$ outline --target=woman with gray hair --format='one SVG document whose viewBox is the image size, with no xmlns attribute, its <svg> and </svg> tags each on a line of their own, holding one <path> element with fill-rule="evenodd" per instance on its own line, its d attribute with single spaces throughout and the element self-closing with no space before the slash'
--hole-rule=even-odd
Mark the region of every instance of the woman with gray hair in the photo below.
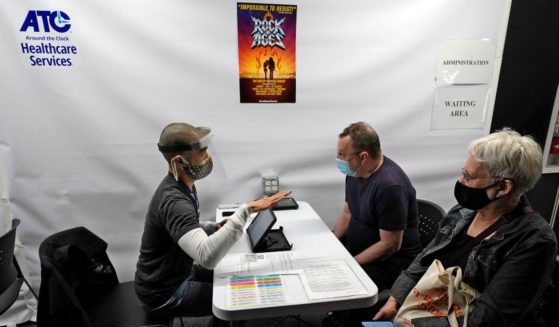
<svg viewBox="0 0 559 327">
<path fill-rule="evenodd" d="M 434 259 L 440 260 L 444 267 L 460 266 L 463 272 L 463 281 L 478 291 L 479 295 L 475 300 L 468 318 L 468 326 L 545 326 L 538 311 L 538 305 L 549 281 L 557 253 L 557 244 L 554 232 L 542 216 L 532 210 L 523 194 L 533 187 L 541 175 L 542 163 L 542 149 L 533 139 L 507 128 L 470 142 L 469 151 L 454 191 L 459 207 L 449 213 L 441 222 L 439 230 L 434 239 L 401 274 L 391 288 L 391 296 L 373 319 L 391 320 L 395 318 L 399 307 L 423 275 Z M 406 322 L 408 326 L 450 326 L 446 317 L 416 318 Z"/>
</svg>

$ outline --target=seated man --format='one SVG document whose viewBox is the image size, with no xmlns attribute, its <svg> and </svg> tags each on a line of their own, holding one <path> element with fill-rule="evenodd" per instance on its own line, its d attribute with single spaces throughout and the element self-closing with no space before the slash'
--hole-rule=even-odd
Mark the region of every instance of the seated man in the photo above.
<svg viewBox="0 0 559 327">
<path fill-rule="evenodd" d="M 382 154 L 378 135 L 371 126 L 363 122 L 350 124 L 339 136 L 337 151 L 337 165 L 340 171 L 346 175 L 345 198 L 344 208 L 334 227 L 334 235 L 345 242 L 349 251 L 378 287 L 379 291 L 390 288 L 401 271 L 407 268 L 420 250 L 419 232 L 417 226 L 417 206 L 415 190 L 406 174 L 395 162 Z M 361 318 L 355 317 L 356 323 Z"/>
<path fill-rule="evenodd" d="M 234 243 L 241 237 L 245 223 L 251 213 L 267 209 L 287 196 L 290 192 L 280 192 L 270 197 L 248 202 L 240 206 L 227 221 L 217 224 L 209 222 L 199 223 L 199 205 L 197 191 L 194 183 L 210 174 L 213 166 L 212 158 L 206 150 L 211 137 L 210 128 L 196 127 L 183 123 L 174 123 L 166 126 L 161 134 L 158 146 L 168 164 L 168 172 L 155 192 L 148 207 L 135 278 L 136 293 L 144 309 L 149 313 L 161 316 L 204 316 L 212 314 L 212 272 L 206 269 L 213 269 Z"/>
</svg>

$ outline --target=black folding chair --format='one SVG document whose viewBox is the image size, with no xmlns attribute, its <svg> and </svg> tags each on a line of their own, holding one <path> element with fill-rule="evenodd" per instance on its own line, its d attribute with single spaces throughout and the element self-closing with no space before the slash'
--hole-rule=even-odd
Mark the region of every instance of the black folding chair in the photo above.
<svg viewBox="0 0 559 327">
<path fill-rule="evenodd" d="M 119 283 L 115 270 L 106 253 L 107 243 L 84 227 L 77 227 L 54 234 L 43 241 L 40 246 L 39 253 L 41 264 L 41 282 L 37 321 L 37 327 L 57 326 L 110 327 L 171 326 L 174 318 L 161 318 L 150 316 L 142 309 L 136 296 L 133 282 Z"/>
<path fill-rule="evenodd" d="M 437 204 L 433 202 L 427 200 L 417 199 L 418 207 L 418 226 L 420 237 L 421 247 L 424 248 L 428 244 L 429 244 L 434 237 L 438 229 L 438 225 L 440 221 L 444 218 L 446 214 L 444 210 Z"/>
</svg>

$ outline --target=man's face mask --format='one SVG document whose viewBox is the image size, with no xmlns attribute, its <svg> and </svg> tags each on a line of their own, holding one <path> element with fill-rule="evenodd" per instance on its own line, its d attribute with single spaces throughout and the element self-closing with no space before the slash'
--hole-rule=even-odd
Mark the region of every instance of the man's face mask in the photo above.
<svg viewBox="0 0 559 327">
<path fill-rule="evenodd" d="M 493 201 L 498 199 L 498 197 L 491 199 L 488 196 L 486 190 L 500 183 L 501 182 L 497 182 L 492 184 L 484 188 L 475 188 L 469 187 L 457 181 L 455 185 L 454 194 L 457 201 L 462 207 L 467 208 L 473 210 L 478 210 L 483 208 Z"/>
<path fill-rule="evenodd" d="M 188 176 L 195 180 L 199 180 L 204 178 L 210 174 L 213 168 L 213 161 L 210 155 L 204 161 L 198 164 L 194 164 L 188 163 L 183 157 L 183 168 Z"/>
<path fill-rule="evenodd" d="M 352 170 L 349 166 L 349 165 L 348 161 L 342 160 L 338 158 L 336 158 L 336 165 L 340 172 L 348 176 L 354 177 L 357 175 L 355 171 Z"/>
</svg>

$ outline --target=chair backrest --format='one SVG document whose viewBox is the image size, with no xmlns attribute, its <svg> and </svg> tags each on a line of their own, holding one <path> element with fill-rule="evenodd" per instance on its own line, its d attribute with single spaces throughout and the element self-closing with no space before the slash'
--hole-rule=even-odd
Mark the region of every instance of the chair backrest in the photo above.
<svg viewBox="0 0 559 327">
<path fill-rule="evenodd" d="M 38 326 L 73 326 L 94 327 L 83 306 L 84 301 L 95 301 L 102 293 L 119 284 L 116 273 L 106 253 L 107 243 L 84 227 L 76 227 L 53 234 L 44 240 L 39 247 L 39 254 L 41 265 L 41 282 L 37 322 Z M 109 267 L 108 272 L 99 276 L 94 273 L 96 266 L 100 262 Z"/>
<path fill-rule="evenodd" d="M 434 237 L 438 229 L 438 225 L 441 220 L 445 217 L 445 211 L 437 204 L 433 202 L 425 200 L 419 199 L 417 200 L 418 206 L 418 225 L 420 237 L 421 245 L 423 249 L 427 244 L 429 244 Z"/>
<path fill-rule="evenodd" d="M 150 318 L 140 306 L 135 293 L 133 281 L 119 284 L 114 267 L 110 261 L 106 252 L 108 244 L 103 240 L 84 227 L 76 227 L 56 233 L 44 240 L 39 247 L 39 253 L 41 264 L 41 281 L 37 320 L 37 327 L 54 327 L 69 326 L 92 327 L 165 326 L 169 325 L 169 319 Z"/>
<path fill-rule="evenodd" d="M 15 301 L 17 299 L 23 280 L 22 276 L 14 262 L 14 250 L 16 233 L 16 229 L 20 223 L 19 219 L 14 219 L 12 222 L 12 228 L 6 233 L 0 237 L 0 314 L 4 313 Z"/>
</svg>

